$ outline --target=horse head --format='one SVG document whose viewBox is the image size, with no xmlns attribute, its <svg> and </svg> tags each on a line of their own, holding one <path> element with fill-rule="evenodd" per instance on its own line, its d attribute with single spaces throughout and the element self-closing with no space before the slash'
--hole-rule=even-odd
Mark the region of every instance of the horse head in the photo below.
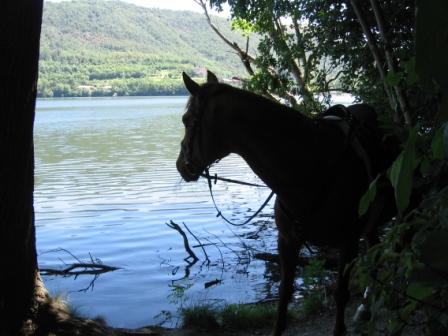
<svg viewBox="0 0 448 336">
<path fill-rule="evenodd" d="M 183 73 L 183 81 L 190 95 L 187 105 L 186 111 L 182 117 L 182 121 L 185 128 L 185 135 L 181 142 L 181 149 L 176 164 L 178 170 L 182 177 L 186 181 L 196 181 L 205 169 L 215 161 L 222 158 L 227 154 L 221 148 L 217 129 L 220 125 L 214 125 L 213 120 L 214 108 L 211 102 L 214 89 L 218 83 L 217 77 L 211 72 L 207 71 L 207 82 L 201 85 L 192 80 L 186 73 Z"/>
</svg>

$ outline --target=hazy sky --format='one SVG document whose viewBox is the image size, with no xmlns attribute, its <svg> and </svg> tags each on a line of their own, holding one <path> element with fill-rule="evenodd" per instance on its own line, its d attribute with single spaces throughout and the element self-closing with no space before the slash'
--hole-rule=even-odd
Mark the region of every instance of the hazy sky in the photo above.
<svg viewBox="0 0 448 336">
<path fill-rule="evenodd" d="M 186 10 L 198 12 L 202 13 L 202 8 L 192 0 L 120 0 L 122 1 L 132 3 L 139 6 L 161 8 L 175 10 Z M 228 16 L 229 11 L 226 10 L 222 13 L 217 13 L 213 12 L 213 14 L 223 16 Z M 46 0 L 45 1 L 57 2 L 66 1 L 70 0 Z"/>
<path fill-rule="evenodd" d="M 201 7 L 192 0 L 122 0 L 124 1 L 132 3 L 140 6 L 151 7 L 163 8 L 177 10 L 182 10 L 201 11 Z"/>
</svg>

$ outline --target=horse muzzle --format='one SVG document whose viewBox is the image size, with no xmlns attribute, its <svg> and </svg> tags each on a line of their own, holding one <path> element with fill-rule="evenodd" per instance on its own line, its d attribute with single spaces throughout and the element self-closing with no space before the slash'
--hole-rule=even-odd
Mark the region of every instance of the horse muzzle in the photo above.
<svg viewBox="0 0 448 336">
<path fill-rule="evenodd" d="M 185 160 L 183 158 L 180 154 L 176 162 L 176 166 L 178 171 L 183 179 L 187 182 L 197 181 L 199 179 L 200 175 L 202 172 L 202 170 L 200 171 L 194 167 Z"/>
</svg>

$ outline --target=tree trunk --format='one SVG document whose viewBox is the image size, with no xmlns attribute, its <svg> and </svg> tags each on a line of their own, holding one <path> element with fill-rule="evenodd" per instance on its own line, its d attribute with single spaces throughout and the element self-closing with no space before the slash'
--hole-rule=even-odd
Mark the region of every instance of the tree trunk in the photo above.
<svg viewBox="0 0 448 336">
<path fill-rule="evenodd" d="M 2 288 L 0 292 L 0 335 L 17 335 L 24 322 L 31 317 L 32 310 L 35 305 L 35 295 L 37 264 L 35 237 L 33 198 L 34 174 L 33 129 L 38 69 L 39 47 L 43 0 L 5 0 L 0 5 L 0 30 L 2 35 L 0 39 L 1 70 L 0 75 L 0 233 L 1 259 L 0 281 Z"/>
</svg>

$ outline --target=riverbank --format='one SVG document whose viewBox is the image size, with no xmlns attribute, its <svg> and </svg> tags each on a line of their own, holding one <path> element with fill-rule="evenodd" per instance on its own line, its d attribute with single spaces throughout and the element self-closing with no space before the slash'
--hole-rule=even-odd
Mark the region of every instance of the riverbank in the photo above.
<svg viewBox="0 0 448 336">
<path fill-rule="evenodd" d="M 106 325 L 104 321 L 100 318 L 90 319 L 83 318 L 70 311 L 69 307 L 60 301 L 50 299 L 50 303 L 46 307 L 46 312 L 39 316 L 44 318 L 40 321 L 38 330 L 44 335 L 72 335 L 95 336 L 196 336 L 204 336 L 208 335 L 225 336 L 259 336 L 270 335 L 272 326 L 266 326 L 262 328 L 257 327 L 240 329 L 220 327 L 216 325 L 207 328 L 195 326 L 169 329 L 156 326 L 150 326 L 134 329 L 113 328 Z M 308 336 L 331 335 L 334 322 L 334 307 L 328 309 L 316 312 L 304 318 L 295 319 L 289 323 L 289 327 L 283 336 L 288 336 L 299 335 Z M 356 335 L 351 318 L 357 305 L 353 303 L 347 308 L 346 319 L 349 331 L 347 335 Z"/>
<path fill-rule="evenodd" d="M 39 329 L 39 335 L 47 335 L 70 336 L 74 335 L 93 336 L 211 336 L 271 336 L 272 326 L 260 328 L 255 327 L 251 328 L 242 329 L 215 327 L 209 328 L 187 327 L 189 328 L 164 328 L 157 326 L 150 326 L 134 329 L 113 328 L 106 325 L 101 318 L 91 319 L 85 319 L 71 315 L 63 305 L 59 304 L 51 310 L 51 314 L 55 314 L 52 319 L 52 325 L 41 325 Z M 327 336 L 332 334 L 334 324 L 335 312 L 334 307 L 330 307 L 316 312 L 304 318 L 296 319 L 290 322 L 288 327 L 283 336 Z M 359 297 L 353 298 L 346 311 L 347 336 L 352 336 L 361 335 L 357 330 L 352 318 L 359 303 Z M 414 336 L 429 335 L 419 326 L 409 326 L 401 332 L 401 336 Z M 387 316 L 383 316 L 372 335 L 383 335 L 387 334 Z M 48 323 L 48 319 L 43 323 Z"/>
</svg>

